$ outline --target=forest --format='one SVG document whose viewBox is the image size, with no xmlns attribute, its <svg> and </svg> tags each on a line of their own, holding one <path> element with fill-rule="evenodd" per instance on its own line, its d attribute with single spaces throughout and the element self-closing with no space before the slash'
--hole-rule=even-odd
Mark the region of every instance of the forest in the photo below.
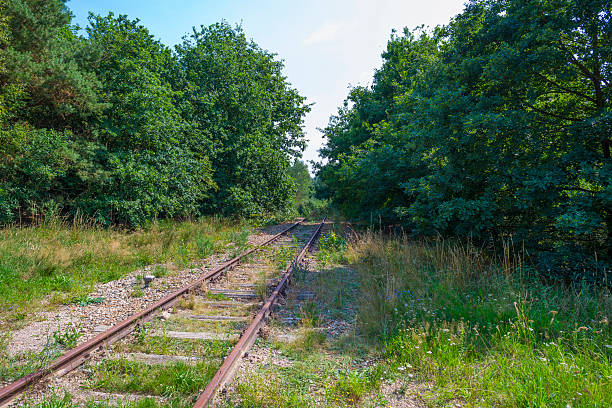
<svg viewBox="0 0 612 408">
<path fill-rule="evenodd" d="M 612 4 L 607 0 L 475 0 L 448 24 L 428 31 L 422 28 L 393 33 L 383 54 L 383 63 L 374 76 L 371 86 L 354 87 L 325 130 L 326 143 L 320 152 L 326 163 L 318 166 L 318 196 L 328 198 L 348 217 L 372 224 L 395 225 L 415 236 L 461 237 L 501 252 L 507 246 L 520 251 L 529 263 L 546 276 L 568 282 L 586 280 L 608 284 L 612 247 L 612 163 L 610 157 L 610 135 L 612 131 Z"/>
<path fill-rule="evenodd" d="M 283 62 L 247 38 L 241 27 L 222 22 L 193 29 L 174 50 L 159 42 L 139 21 L 111 14 L 106 16 L 90 15 L 88 27 L 80 28 L 72 24 L 72 15 L 64 0 L 0 0 L 0 224 L 25 223 L 37 218 L 58 216 L 91 219 L 103 225 L 123 225 L 133 228 L 152 220 L 213 214 L 247 217 L 288 211 L 293 205 L 296 185 L 289 173 L 290 166 L 300 155 L 305 143 L 301 124 L 310 107 L 283 75 Z"/>
</svg>

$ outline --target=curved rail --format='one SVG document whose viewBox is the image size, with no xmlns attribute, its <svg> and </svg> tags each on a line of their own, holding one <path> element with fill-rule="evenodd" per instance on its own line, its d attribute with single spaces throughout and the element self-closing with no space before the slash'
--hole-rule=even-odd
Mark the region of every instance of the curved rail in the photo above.
<svg viewBox="0 0 612 408">
<path fill-rule="evenodd" d="M 55 360 L 47 367 L 25 376 L 8 385 L 0 390 L 0 407 L 5 405 L 33 384 L 54 373 L 67 373 L 80 365 L 90 357 L 90 353 L 103 346 L 117 341 L 130 333 L 141 323 L 149 319 L 160 310 L 166 309 L 174 305 L 181 296 L 196 288 L 206 281 L 218 276 L 221 272 L 238 264 L 241 259 L 260 249 L 301 224 L 304 220 L 300 220 L 262 243 L 216 268 L 204 274 L 195 281 L 164 297 L 142 311 L 133 315 L 84 343 L 70 350 Z"/>
<path fill-rule="evenodd" d="M 285 271 L 281 279 L 275 289 L 252 321 L 230 353 L 226 358 L 224 362 L 206 388 L 196 401 L 194 408 L 203 408 L 209 406 L 212 402 L 218 390 L 230 379 L 243 355 L 248 351 L 255 341 L 259 334 L 259 330 L 276 302 L 280 293 L 284 290 L 295 268 L 299 265 L 306 253 L 312 246 L 319 234 L 326 220 L 326 216 L 314 232 L 297 257 Z"/>
</svg>

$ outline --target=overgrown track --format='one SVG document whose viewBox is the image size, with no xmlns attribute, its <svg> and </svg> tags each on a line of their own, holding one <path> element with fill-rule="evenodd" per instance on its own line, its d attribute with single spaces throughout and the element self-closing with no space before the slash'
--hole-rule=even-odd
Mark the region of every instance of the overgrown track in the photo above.
<svg viewBox="0 0 612 408">
<path fill-rule="evenodd" d="M 278 299 L 280 294 L 284 291 L 294 270 L 300 265 L 305 254 L 309 251 L 319 235 L 325 222 L 325 218 L 318 226 L 293 262 L 286 269 L 276 287 L 243 334 L 211 381 L 195 403 L 194 408 L 203 408 L 209 406 L 212 402 L 218 390 L 230 379 L 240 360 L 253 344 L 259 334 L 259 330 L 272 310 Z"/>
<path fill-rule="evenodd" d="M 273 237 L 218 267 L 205 273 L 196 280 L 163 298 L 144 310 L 128 318 L 109 329 L 64 354 L 45 368 L 30 374 L 0 389 L 0 406 L 6 405 L 32 385 L 48 377 L 66 374 L 82 364 L 91 357 L 93 352 L 118 341 L 132 332 L 161 311 L 175 306 L 182 296 L 193 292 L 201 288 L 203 284 L 213 281 L 221 276 L 223 272 L 233 269 L 244 259 L 272 243 L 301 224 L 303 220 L 300 220 Z M 254 321 L 261 322 L 269 312 L 270 307 L 274 303 L 279 291 L 284 287 L 294 265 L 293 263 L 287 270 L 273 295 L 265 304 L 261 312 L 256 316 Z M 298 258 L 298 262 L 320 231 L 320 225 L 311 239 L 301 252 Z"/>
</svg>

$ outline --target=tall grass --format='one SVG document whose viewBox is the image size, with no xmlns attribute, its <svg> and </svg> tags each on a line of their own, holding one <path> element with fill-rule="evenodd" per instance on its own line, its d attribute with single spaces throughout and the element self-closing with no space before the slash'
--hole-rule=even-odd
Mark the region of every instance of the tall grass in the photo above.
<svg viewBox="0 0 612 408">
<path fill-rule="evenodd" d="M 0 230 L 0 320 L 5 319 L 12 321 L 24 318 L 25 313 L 41 305 L 44 298 L 53 303 L 69 302 L 86 294 L 98 283 L 117 279 L 134 270 L 150 264 L 173 262 L 176 267 L 181 267 L 194 260 L 201 259 L 225 248 L 234 241 L 242 243 L 241 239 L 249 227 L 244 223 L 212 217 L 194 221 L 166 221 L 154 223 L 144 229 L 136 231 L 127 231 L 115 229 L 106 229 L 84 223 L 68 223 L 55 219 L 33 226 L 20 228 L 13 227 Z"/>
<path fill-rule="evenodd" d="M 458 401 L 467 406 L 550 407 L 612 407 L 612 342 L 609 321 L 612 308 L 612 297 L 609 290 L 592 288 L 585 285 L 572 287 L 545 284 L 518 258 L 496 258 L 471 245 L 448 241 L 416 242 L 405 239 L 387 239 L 376 233 L 368 233 L 350 244 L 345 254 L 358 271 L 364 301 L 359 306 L 358 322 L 361 332 L 382 339 L 386 361 L 403 377 L 436 384 L 428 400 L 432 407 Z"/>
</svg>

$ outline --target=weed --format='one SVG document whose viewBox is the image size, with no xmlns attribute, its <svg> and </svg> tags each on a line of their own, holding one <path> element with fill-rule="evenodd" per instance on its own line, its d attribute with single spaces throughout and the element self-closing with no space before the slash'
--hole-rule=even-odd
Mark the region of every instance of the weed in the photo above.
<svg viewBox="0 0 612 408">
<path fill-rule="evenodd" d="M 221 293 L 213 293 L 207 292 L 206 294 L 206 298 L 210 300 L 225 301 L 229 300 L 231 299 L 227 296 Z"/>
<path fill-rule="evenodd" d="M 295 352 L 303 353 L 304 352 L 311 352 L 316 349 L 324 345 L 327 338 L 325 331 L 319 330 L 311 327 L 303 327 L 297 339 L 289 344 L 290 351 Z"/>
<path fill-rule="evenodd" d="M 612 351 L 605 347 L 611 340 L 608 318 L 612 299 L 608 290 L 583 287 L 574 289 L 546 285 L 528 276 L 521 260 L 496 260 L 481 250 L 466 244 L 440 241 L 430 242 L 414 242 L 401 239 L 387 239 L 376 234 L 367 234 L 347 248 L 347 256 L 359 272 L 362 297 L 369 300 L 359 304 L 358 321 L 362 334 L 383 339 L 384 358 L 398 374 L 411 376 L 418 380 L 434 382 L 436 391 L 427 396 L 438 405 L 452 405 L 457 395 L 461 395 L 462 405 L 483 407 L 504 406 L 612 406 L 612 396 L 608 391 Z"/>
<path fill-rule="evenodd" d="M 267 272 L 264 268 L 263 270 L 259 271 L 257 281 L 255 285 L 255 291 L 259 298 L 263 300 L 267 298 L 268 292 L 268 282 L 267 280 L 268 276 Z"/>
<path fill-rule="evenodd" d="M 118 351 L 129 353 L 141 353 L 167 355 L 198 356 L 205 356 L 212 359 L 221 358 L 225 357 L 234 345 L 235 341 L 217 340 L 207 340 L 207 341 L 188 339 L 177 339 L 163 335 L 150 335 L 149 331 L 145 330 L 138 334 L 136 343 L 121 343 L 116 346 Z"/>
<path fill-rule="evenodd" d="M 187 295 L 183 296 L 179 299 L 178 306 L 183 309 L 194 310 L 196 306 L 196 302 L 195 295 L 192 291 Z"/>
<path fill-rule="evenodd" d="M 7 382 L 13 381 L 37 370 L 44 368 L 53 360 L 61 354 L 63 347 L 54 340 L 52 335 L 48 335 L 46 343 L 41 352 L 28 352 L 15 356 L 10 357 L 0 353 L 0 381 Z M 60 332 L 58 331 L 58 336 L 61 336 Z M 3 337 L 3 339 L 8 339 L 8 337 Z"/>
<path fill-rule="evenodd" d="M 304 327 L 316 327 L 319 323 L 319 314 L 318 310 L 317 303 L 313 301 L 305 301 L 300 307 L 300 314 L 301 322 Z"/>
<path fill-rule="evenodd" d="M 130 292 L 130 297 L 136 298 L 140 298 L 144 296 L 145 294 L 144 290 L 143 289 L 138 287 L 138 288 L 133 289 L 131 293 Z"/>
<path fill-rule="evenodd" d="M 130 231 L 60 222 L 48 222 L 24 228 L 12 227 L 0 229 L 0 317 L 11 315 L 16 307 L 33 311 L 43 306 L 51 293 L 51 303 L 66 303 L 76 298 L 86 296 L 96 284 L 114 280 L 146 265 L 173 262 L 186 263 L 199 256 L 198 241 L 204 236 L 215 244 L 214 251 L 224 249 L 223 245 L 216 245 L 234 233 L 238 233 L 238 239 L 244 242 L 248 237 L 248 230 L 243 221 L 230 221 L 215 216 L 195 221 L 160 221 L 140 230 Z M 246 230 L 246 238 L 241 237 Z"/>
<path fill-rule="evenodd" d="M 378 364 L 372 368 L 368 368 L 364 370 L 353 370 L 347 371 L 341 374 L 336 382 L 328 386 L 326 390 L 326 400 L 336 406 L 357 406 L 364 396 L 370 391 L 379 387 L 384 377 L 385 366 Z"/>
<path fill-rule="evenodd" d="M 194 365 L 188 365 L 180 362 L 164 366 L 153 366 L 124 359 L 106 360 L 96 366 L 90 382 L 90 388 L 115 392 L 128 392 L 169 397 L 190 396 L 199 392 L 214 375 L 221 362 L 201 362 Z"/>
<path fill-rule="evenodd" d="M 342 264 L 346 263 L 345 250 L 346 252 L 347 245 L 346 241 L 339 235 L 332 231 L 320 238 L 318 247 L 319 247 L 317 255 L 318 260 L 324 265 L 335 264 Z"/>
<path fill-rule="evenodd" d="M 197 253 L 200 258 L 206 258 L 210 256 L 214 251 L 215 244 L 213 240 L 209 236 L 205 236 L 196 240 Z"/>
<path fill-rule="evenodd" d="M 248 239 L 250 232 L 248 229 L 244 228 L 239 232 L 233 232 L 231 241 L 238 247 L 242 249 L 246 248 L 248 241 Z"/>
<path fill-rule="evenodd" d="M 163 265 L 155 265 L 152 271 L 153 276 L 157 277 L 155 278 L 160 278 L 168 275 L 169 271 L 168 267 Z"/>
<path fill-rule="evenodd" d="M 79 406 L 72 402 L 72 398 L 70 394 L 64 393 L 64 397 L 60 397 L 54 392 L 50 397 L 43 400 L 35 404 L 31 404 L 27 402 L 21 407 L 26 408 L 75 408 Z"/>
<path fill-rule="evenodd" d="M 179 245 L 177 248 L 177 259 L 176 261 L 179 266 L 179 267 L 183 267 L 187 265 L 191 259 L 191 255 L 189 250 L 187 246 L 185 245 Z"/>
<path fill-rule="evenodd" d="M 72 302 L 73 303 L 77 304 L 84 307 L 93 304 L 100 304 L 104 302 L 105 298 L 103 297 L 77 296 L 79 297 L 74 298 Z"/>
<path fill-rule="evenodd" d="M 291 246 L 282 246 L 274 249 L 270 257 L 275 268 L 280 271 L 286 269 L 296 255 L 296 249 Z"/>
<path fill-rule="evenodd" d="M 81 325 L 77 326 L 71 323 L 69 323 L 63 331 L 59 327 L 52 335 L 54 343 L 67 349 L 75 348 L 79 338 L 83 336 Z"/>
<path fill-rule="evenodd" d="M 25 320 L 27 316 L 27 314 L 23 312 L 15 312 L 17 313 L 13 313 L 10 318 L 13 322 L 17 322 Z"/>
</svg>

